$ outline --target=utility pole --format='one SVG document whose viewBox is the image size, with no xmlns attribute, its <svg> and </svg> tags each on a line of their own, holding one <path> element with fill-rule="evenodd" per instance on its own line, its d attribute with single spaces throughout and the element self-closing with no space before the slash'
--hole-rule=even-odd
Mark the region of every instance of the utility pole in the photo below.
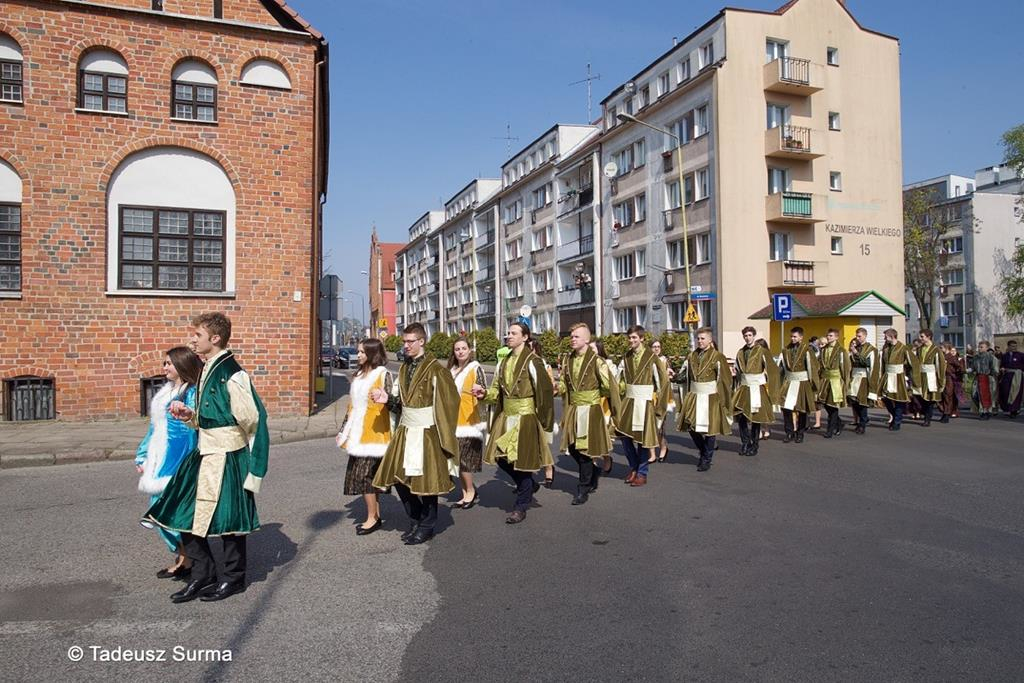
<svg viewBox="0 0 1024 683">
<path fill-rule="evenodd" d="M 511 156 L 512 142 L 519 140 L 519 137 L 511 135 L 511 128 L 510 123 L 506 123 L 506 135 L 502 137 L 495 136 L 491 139 L 500 140 L 506 140 L 506 160 Z"/>
<path fill-rule="evenodd" d="M 587 77 L 583 79 L 573 82 L 567 85 L 572 86 L 585 83 L 587 88 L 587 117 L 586 122 L 589 124 L 593 122 L 592 113 L 592 82 L 601 78 L 600 74 L 592 75 L 591 68 L 591 63 L 588 62 L 586 66 L 587 72 Z"/>
</svg>

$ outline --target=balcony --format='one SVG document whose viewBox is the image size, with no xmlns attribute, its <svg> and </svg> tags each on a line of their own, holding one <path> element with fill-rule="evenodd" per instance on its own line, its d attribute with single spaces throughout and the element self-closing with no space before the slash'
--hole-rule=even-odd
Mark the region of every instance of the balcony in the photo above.
<svg viewBox="0 0 1024 683">
<path fill-rule="evenodd" d="M 486 266 L 478 269 L 475 274 L 474 281 L 476 283 L 481 283 L 493 281 L 495 277 L 495 270 L 493 266 Z"/>
<path fill-rule="evenodd" d="M 580 239 L 561 245 L 557 248 L 556 255 L 556 260 L 561 261 L 578 257 L 591 255 L 594 249 L 594 244 L 593 235 L 586 235 Z"/>
<path fill-rule="evenodd" d="M 425 310 L 422 314 L 424 319 L 430 322 L 436 321 L 438 318 L 438 311 L 431 309 L 429 310 Z"/>
<path fill-rule="evenodd" d="M 557 306 L 562 307 L 567 307 L 587 305 L 593 305 L 595 301 L 594 288 L 590 287 L 582 288 L 573 287 L 561 289 L 557 292 L 556 301 Z"/>
<path fill-rule="evenodd" d="M 766 221 L 783 222 L 803 224 L 811 224 L 825 220 L 824 212 L 825 200 L 823 196 L 799 192 L 784 191 L 768 195 L 766 199 Z"/>
<path fill-rule="evenodd" d="M 494 230 L 489 230 L 485 234 L 478 237 L 474 247 L 478 251 L 488 248 L 493 247 L 495 236 Z"/>
<path fill-rule="evenodd" d="M 823 287 L 828 285 L 828 262 L 819 262 L 788 260 L 767 262 L 767 288 L 808 288 Z"/>
<path fill-rule="evenodd" d="M 810 128 L 790 125 L 785 125 L 769 129 L 765 132 L 765 155 L 769 157 L 802 160 L 810 160 L 823 156 L 822 139 L 817 133 Z"/>
<path fill-rule="evenodd" d="M 477 318 L 484 315 L 492 315 L 495 311 L 495 301 L 493 297 L 491 298 L 482 299 L 477 302 L 476 311 Z"/>
<path fill-rule="evenodd" d="M 764 65 L 764 89 L 768 91 L 806 96 L 810 95 L 823 89 L 823 74 L 821 66 L 810 62 L 811 60 L 788 57 L 782 57 Z"/>
<path fill-rule="evenodd" d="M 425 294 L 429 295 L 432 294 L 436 294 L 438 291 L 438 283 L 430 283 L 426 285 Z"/>
<path fill-rule="evenodd" d="M 559 198 L 558 218 L 566 217 L 581 209 L 588 207 L 593 203 L 593 187 L 590 186 L 578 191 L 571 191 Z"/>
</svg>

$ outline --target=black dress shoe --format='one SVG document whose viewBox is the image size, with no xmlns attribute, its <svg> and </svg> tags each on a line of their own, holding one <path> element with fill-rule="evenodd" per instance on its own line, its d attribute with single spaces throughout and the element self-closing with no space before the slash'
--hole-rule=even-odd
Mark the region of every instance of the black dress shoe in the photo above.
<svg viewBox="0 0 1024 683">
<path fill-rule="evenodd" d="M 797 433 L 795 437 L 794 438 L 794 442 L 797 443 L 802 443 L 804 440 L 804 434 L 802 433 Z"/>
<path fill-rule="evenodd" d="M 783 439 L 783 443 L 789 443 L 793 440 L 793 436 L 791 434 L 787 433 L 784 437 Z"/>
<path fill-rule="evenodd" d="M 512 525 L 520 523 L 524 521 L 526 517 L 526 512 L 519 510 L 514 510 L 506 519 L 506 524 Z"/>
<path fill-rule="evenodd" d="M 950 419 L 948 415 L 943 415 L 939 420 L 940 423 L 945 424 L 949 423 Z"/>
<path fill-rule="evenodd" d="M 588 501 L 589 495 L 589 491 L 584 491 L 576 494 L 573 499 L 571 504 L 575 506 L 576 505 L 583 505 Z"/>
<path fill-rule="evenodd" d="M 356 533 L 358 536 L 369 535 L 382 527 L 383 521 L 379 516 L 371 526 L 360 525 L 356 527 Z"/>
<path fill-rule="evenodd" d="M 434 537 L 434 530 L 418 529 L 405 541 L 405 545 L 416 545 L 424 543 Z"/>
<path fill-rule="evenodd" d="M 414 523 L 407 531 L 403 533 L 400 537 L 403 542 L 407 541 L 418 531 L 419 525 L 418 523 Z"/>
<path fill-rule="evenodd" d="M 170 596 L 172 602 L 177 603 L 184 603 L 195 599 L 204 593 L 216 587 L 217 583 L 215 579 L 199 580 L 191 580 L 184 588 Z"/>
<path fill-rule="evenodd" d="M 219 601 L 238 593 L 244 592 L 246 588 L 244 580 L 233 582 L 223 582 L 217 585 L 216 589 L 211 592 L 204 593 L 200 598 L 201 601 Z"/>
<path fill-rule="evenodd" d="M 828 432 L 827 430 L 823 436 L 824 438 L 829 439 L 833 438 L 833 433 L 830 429 Z"/>
<path fill-rule="evenodd" d="M 859 424 L 855 426 L 854 431 L 857 434 L 863 434 L 865 430 L 863 426 Z"/>
<path fill-rule="evenodd" d="M 711 469 L 711 461 L 709 460 L 701 459 L 697 467 L 697 472 L 705 472 Z"/>
</svg>

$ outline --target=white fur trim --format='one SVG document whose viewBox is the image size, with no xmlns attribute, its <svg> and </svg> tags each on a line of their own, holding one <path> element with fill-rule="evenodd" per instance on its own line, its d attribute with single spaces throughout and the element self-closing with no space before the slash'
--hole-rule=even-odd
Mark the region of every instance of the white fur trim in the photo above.
<svg viewBox="0 0 1024 683">
<path fill-rule="evenodd" d="M 370 444 L 356 443 L 350 448 L 345 449 L 349 455 L 364 457 L 370 457 L 381 458 L 386 452 L 387 448 L 387 444 Z"/>
<path fill-rule="evenodd" d="M 148 444 L 146 457 L 143 463 L 143 470 L 138 485 L 138 490 L 149 495 L 156 495 L 162 493 L 171 477 L 156 477 L 162 467 L 165 457 L 168 443 L 167 434 L 167 411 L 173 392 L 173 385 L 167 381 L 151 400 L 150 409 L 151 422 L 153 426 L 153 431 Z"/>
<path fill-rule="evenodd" d="M 456 428 L 456 438 L 471 438 L 481 440 L 485 439 L 484 438 L 487 425 L 484 421 L 473 425 L 461 425 Z"/>
<path fill-rule="evenodd" d="M 387 449 L 387 444 L 369 443 L 361 443 L 363 424 L 369 403 L 369 391 L 387 371 L 383 366 L 373 370 L 365 377 L 357 377 L 353 379 L 350 394 L 351 413 L 342 432 L 337 435 L 336 444 L 350 455 L 364 457 L 383 457 Z"/>
<path fill-rule="evenodd" d="M 262 478 L 249 473 L 246 478 L 243 484 L 243 489 L 250 491 L 254 494 L 258 494 L 261 488 Z"/>
</svg>

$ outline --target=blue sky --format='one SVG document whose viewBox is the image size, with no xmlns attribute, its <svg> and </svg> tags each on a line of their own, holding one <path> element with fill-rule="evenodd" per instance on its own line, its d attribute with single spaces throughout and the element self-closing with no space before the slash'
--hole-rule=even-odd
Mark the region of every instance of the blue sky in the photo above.
<svg viewBox="0 0 1024 683">
<path fill-rule="evenodd" d="M 365 293 L 371 225 L 385 241 L 406 241 L 408 228 L 424 211 L 437 208 L 474 177 L 496 177 L 506 156 L 506 125 L 511 125 L 514 152 L 556 123 L 586 123 L 586 87 L 567 85 L 584 77 L 587 61 L 601 78 L 594 83 L 594 112 L 602 98 L 671 46 L 673 36 L 683 37 L 719 12 L 724 0 L 658 0 L 634 3 L 606 0 L 495 1 L 407 0 L 289 0 L 289 4 L 327 36 L 331 51 L 331 166 L 325 220 L 326 267 L 343 278 L 347 287 Z M 1024 63 L 1024 4 L 1018 0 L 952 1 L 848 0 L 848 7 L 863 25 L 901 38 L 903 159 L 906 182 L 953 172 L 968 175 L 1003 158 L 999 138 L 1006 129 L 1024 122 L 1024 90 L 1020 86 L 1019 64 Z M 733 0 L 728 4 L 756 9 L 775 9 L 783 0 Z"/>
</svg>

